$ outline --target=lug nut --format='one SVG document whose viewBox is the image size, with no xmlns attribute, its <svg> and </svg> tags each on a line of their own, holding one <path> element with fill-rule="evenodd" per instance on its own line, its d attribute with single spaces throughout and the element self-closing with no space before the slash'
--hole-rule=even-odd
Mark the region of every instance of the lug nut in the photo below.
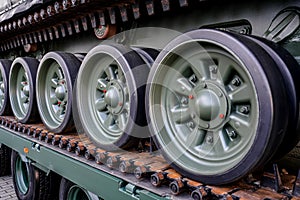
<svg viewBox="0 0 300 200">
<path fill-rule="evenodd" d="M 181 102 L 183 104 L 187 104 L 188 103 L 188 99 L 186 97 L 182 97 Z"/>
<path fill-rule="evenodd" d="M 195 126 L 193 122 L 188 122 L 188 126 L 191 128 L 194 128 Z"/>
<path fill-rule="evenodd" d="M 193 119 L 196 117 L 195 113 L 192 113 L 191 116 Z"/>
<path fill-rule="evenodd" d="M 231 81 L 231 84 L 235 86 L 239 86 L 241 84 L 241 80 L 237 77 L 235 78 Z"/>
<path fill-rule="evenodd" d="M 211 144 L 212 142 L 213 144 L 213 137 L 212 136 L 208 136 L 206 139 L 206 142 Z"/>
<path fill-rule="evenodd" d="M 236 138 L 237 137 L 237 133 L 233 130 L 228 132 L 228 136 L 232 138 Z"/>
<path fill-rule="evenodd" d="M 217 73 L 217 66 L 213 65 L 209 66 L 209 68 L 210 72 L 215 73 L 213 74 Z"/>
<path fill-rule="evenodd" d="M 250 110 L 248 106 L 243 106 L 240 108 L 240 112 L 244 114 L 249 114 L 249 112 Z"/>
</svg>

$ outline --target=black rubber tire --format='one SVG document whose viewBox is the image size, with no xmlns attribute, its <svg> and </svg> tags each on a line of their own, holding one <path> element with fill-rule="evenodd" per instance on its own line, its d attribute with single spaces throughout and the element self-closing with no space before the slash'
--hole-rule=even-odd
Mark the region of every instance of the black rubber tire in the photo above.
<svg viewBox="0 0 300 200">
<path fill-rule="evenodd" d="M 148 48 L 144 48 L 132 47 L 132 48 L 144 61 L 148 66 L 150 69 L 151 67 L 159 53 L 160 52 L 154 49 Z"/>
<path fill-rule="evenodd" d="M 10 161 L 11 157 L 11 150 L 12 152 L 11 148 L 7 147 L 6 145 L 2 144 L 0 150 L 0 176 L 10 175 L 11 171 L 11 165 Z"/>
<path fill-rule="evenodd" d="M 14 103 L 12 102 L 17 102 L 17 98 L 16 95 L 10 95 L 10 103 L 12 107 L 12 110 L 18 121 L 22 123 L 32 123 L 40 121 L 40 117 L 38 111 L 36 99 L 35 89 L 36 87 L 36 75 L 39 63 L 38 60 L 30 57 L 18 57 L 20 58 L 16 58 L 12 64 L 10 71 L 9 80 L 9 90 L 10 94 L 15 94 L 16 92 L 16 88 L 12 87 L 12 86 L 16 80 L 15 74 L 15 70 L 16 70 L 21 66 L 24 68 L 27 73 L 29 81 L 30 89 L 30 102 L 28 110 L 25 116 L 20 117 L 16 116 L 16 113 L 19 113 L 18 108 L 14 108 Z"/>
<path fill-rule="evenodd" d="M 218 173 L 210 175 L 198 173 L 197 174 L 190 171 L 184 170 L 178 165 L 176 160 L 173 160 L 164 152 L 162 144 L 159 143 L 157 137 L 157 131 L 155 127 L 151 122 L 149 111 L 147 115 L 150 129 L 154 137 L 155 143 L 169 163 L 179 172 L 183 175 L 196 180 L 209 184 L 213 184 L 220 185 L 235 181 L 241 178 L 247 174 L 261 167 L 266 162 L 276 149 L 271 149 L 282 141 L 285 132 L 287 128 L 287 120 L 289 113 L 285 106 L 288 104 L 283 78 L 274 61 L 264 49 L 248 38 L 244 36 L 223 31 L 207 29 L 201 29 L 189 32 L 176 38 L 165 47 L 158 56 L 150 72 L 148 80 L 146 102 L 149 106 L 150 93 L 149 93 L 151 85 L 149 85 L 153 80 L 156 71 L 160 63 L 167 55 L 174 48 L 179 44 L 193 40 L 199 40 L 207 42 L 211 42 L 219 44 L 235 54 L 247 68 L 256 88 L 258 99 L 259 109 L 259 115 L 257 131 L 254 141 L 250 149 L 244 156 L 242 160 L 232 168 L 222 173 Z M 268 92 L 265 88 L 270 87 Z"/>
<path fill-rule="evenodd" d="M 299 113 L 300 91 L 300 67 L 298 63 L 294 58 L 287 50 L 280 46 L 266 39 L 258 37 L 253 36 L 249 37 L 249 38 L 255 41 L 259 45 L 267 51 L 277 64 L 278 68 L 281 73 L 284 80 L 285 87 L 287 92 L 288 104 L 286 105 L 289 109 L 288 127 L 286 131 L 282 142 L 279 144 L 278 151 L 274 153 L 274 159 L 280 159 L 294 148 L 298 143 L 300 139 L 300 122 Z"/>
<path fill-rule="evenodd" d="M 9 72 L 13 61 L 5 59 L 1 59 L 0 62 L 0 67 L 1 73 L 3 77 L 4 86 L 5 94 L 4 99 L 3 106 L 0 110 L 0 115 L 11 115 L 12 113 L 12 111 L 9 99 L 9 83 L 8 85 L 9 77 Z"/>
<path fill-rule="evenodd" d="M 93 141 L 93 137 L 89 132 L 89 127 L 86 127 L 83 122 L 83 114 L 87 112 L 86 110 L 82 108 L 78 99 L 80 98 L 79 94 L 84 90 L 83 86 L 88 83 L 81 81 L 80 83 L 81 77 L 89 77 L 89 74 L 84 74 L 84 70 L 90 63 L 95 62 L 95 56 L 101 53 L 107 54 L 118 61 L 125 71 L 128 84 L 131 101 L 130 102 L 130 112 L 129 121 L 126 126 L 122 134 L 119 139 L 114 142 L 110 144 L 104 144 L 100 142 L 94 141 L 96 145 L 100 147 L 110 151 L 119 150 L 120 148 L 125 149 L 135 147 L 139 139 L 149 138 L 149 134 L 146 127 L 147 123 L 145 115 L 145 86 L 149 69 L 149 68 L 138 54 L 134 51 L 122 45 L 113 43 L 109 45 L 100 45 L 91 50 L 86 56 L 82 63 L 78 76 L 76 87 L 76 96 L 77 106 L 79 113 L 78 115 L 80 119 L 81 123 L 75 124 L 77 129 L 80 134 L 82 130 L 88 137 L 90 137 Z"/>
<path fill-rule="evenodd" d="M 59 186 L 61 178 L 61 177 L 53 172 L 51 172 L 47 175 L 46 173 L 39 170 L 40 180 L 40 193 L 41 199 L 46 200 L 58 200 L 59 196 Z"/>
<path fill-rule="evenodd" d="M 38 109 L 42 120 L 47 129 L 55 133 L 68 132 L 74 131 L 75 127 L 72 115 L 72 106 L 73 88 L 81 62 L 73 54 L 62 52 L 50 52 L 45 55 L 41 61 L 38 69 L 36 82 L 37 82 L 36 88 L 37 102 Z M 40 84 L 44 81 L 47 81 L 43 75 L 49 67 L 53 62 L 58 63 L 62 70 L 66 80 L 66 84 L 68 92 L 68 96 L 67 98 L 68 102 L 66 112 L 63 120 L 60 124 L 55 127 L 49 126 L 50 121 L 46 119 L 49 118 L 49 110 L 47 109 L 45 97 L 45 88 Z M 47 117 L 44 116 L 47 115 Z"/>
</svg>

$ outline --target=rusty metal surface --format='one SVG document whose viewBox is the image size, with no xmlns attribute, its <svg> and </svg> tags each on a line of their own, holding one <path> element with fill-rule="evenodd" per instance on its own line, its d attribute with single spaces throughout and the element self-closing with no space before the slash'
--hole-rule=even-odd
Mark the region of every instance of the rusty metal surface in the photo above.
<svg viewBox="0 0 300 200">
<path fill-rule="evenodd" d="M 111 174 L 157 194 L 163 196 L 168 197 L 172 196 L 173 199 L 235 199 L 247 199 L 262 200 L 266 199 L 275 200 L 286 200 L 291 199 L 296 200 L 300 199 L 299 189 L 300 183 L 300 171 L 297 178 L 295 175 L 290 174 L 285 170 L 280 171 L 281 183 L 281 189 L 277 192 L 270 187 L 262 187 L 262 177 L 258 178 L 254 178 L 250 176 L 238 182 L 223 186 L 206 185 L 202 183 L 186 178 L 168 166 L 169 165 L 160 154 L 154 154 L 150 152 L 140 152 L 135 150 L 127 151 L 108 152 L 95 146 L 87 137 L 80 137 L 77 133 L 55 134 L 47 131 L 45 127 L 41 124 L 20 124 L 12 117 L 0 117 L 0 123 L 5 128 L 11 129 L 15 134 L 28 139 L 73 158 L 93 167 Z M 275 175 L 265 172 L 264 175 L 272 179 Z"/>
</svg>

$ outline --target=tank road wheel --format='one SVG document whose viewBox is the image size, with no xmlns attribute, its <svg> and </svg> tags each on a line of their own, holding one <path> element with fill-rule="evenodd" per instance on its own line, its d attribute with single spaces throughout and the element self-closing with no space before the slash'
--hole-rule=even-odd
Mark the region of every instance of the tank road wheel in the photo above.
<svg viewBox="0 0 300 200">
<path fill-rule="evenodd" d="M 63 177 L 60 184 L 59 195 L 59 200 L 79 200 L 77 199 L 84 200 L 99 200 L 99 198 L 94 194 L 90 192 L 89 192 L 81 187 L 64 178 Z"/>
<path fill-rule="evenodd" d="M 9 101 L 9 89 L 8 85 L 10 66 L 11 68 L 12 61 L 3 59 L 1 59 L 0 62 L 0 115 L 10 115 L 12 111 L 11 110 L 10 102 Z"/>
<path fill-rule="evenodd" d="M 139 134 L 144 131 L 137 131 L 137 127 L 146 125 L 144 106 L 145 90 L 145 85 L 149 69 L 144 63 L 140 56 L 136 52 L 121 45 L 113 44 L 115 45 L 100 45 L 91 50 L 86 56 L 79 71 L 76 87 L 77 88 L 76 95 L 79 118 L 81 122 L 83 131 L 96 143 L 103 148 L 110 150 L 114 150 L 120 147 L 125 148 L 129 147 L 136 141 L 135 137 L 145 137 Z"/>
<path fill-rule="evenodd" d="M 10 101 L 12 108 L 14 114 L 18 121 L 22 123 L 37 121 L 39 117 L 36 104 L 35 89 L 36 77 L 36 73 L 38 65 L 38 61 L 33 58 L 26 57 L 22 58 L 20 57 L 15 59 L 12 65 L 9 76 L 9 85 Z"/>
<path fill-rule="evenodd" d="M 65 131 L 72 131 L 74 128 L 74 123 L 72 117 L 72 95 L 73 87 L 77 74 L 78 70 L 80 66 L 80 61 L 72 54 L 60 52 L 48 52 L 43 58 L 40 63 L 37 74 L 37 83 L 36 87 L 37 99 L 37 103 L 40 115 L 43 122 L 48 129 L 53 132 L 59 133 Z"/>
<path fill-rule="evenodd" d="M 44 172 L 36 168 L 26 161 L 23 161 L 20 155 L 16 151 L 12 151 L 11 159 L 12 175 L 14 187 L 18 198 L 24 200 L 41 200 L 39 199 L 48 200 L 52 200 L 57 199 L 58 195 L 59 185 L 59 180 L 60 182 L 59 176 L 51 172 L 47 176 L 45 172 Z"/>
<path fill-rule="evenodd" d="M 216 30 L 203 29 L 189 32 L 171 41 L 158 56 L 149 74 L 147 89 L 150 127 L 156 144 L 173 167 L 184 175 L 209 184 L 225 184 L 236 180 L 261 166 L 276 150 L 270 148 L 281 142 L 287 126 L 288 111 L 285 107 L 287 99 L 281 74 L 272 58 L 256 43 L 245 37 Z"/>
</svg>

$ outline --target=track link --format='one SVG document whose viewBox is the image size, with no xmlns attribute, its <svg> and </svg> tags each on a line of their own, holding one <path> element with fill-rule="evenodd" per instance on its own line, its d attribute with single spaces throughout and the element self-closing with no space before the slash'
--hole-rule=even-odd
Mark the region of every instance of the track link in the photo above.
<svg viewBox="0 0 300 200">
<path fill-rule="evenodd" d="M 124 177 L 129 174 L 133 174 L 137 180 L 145 179 L 151 182 L 154 187 L 169 186 L 171 194 L 176 196 L 174 199 L 189 195 L 193 199 L 270 199 L 274 200 L 281 199 L 285 199 L 300 200 L 299 188 L 300 186 L 300 172 L 297 177 L 289 174 L 283 170 L 284 173 L 277 177 L 273 173 L 265 172 L 258 178 L 254 178 L 250 175 L 243 180 L 229 185 L 219 186 L 206 185 L 202 183 L 186 178 L 172 169 L 160 154 L 143 151 L 138 151 L 134 149 L 130 151 L 125 151 L 111 152 L 98 148 L 90 141 L 88 137 L 80 136 L 75 133 L 54 134 L 50 132 L 41 124 L 22 124 L 17 122 L 14 117 L 8 116 L 0 116 L 0 123 L 2 126 L 12 130 L 14 134 L 20 135 L 31 140 L 37 140 L 43 143 L 51 145 L 54 149 L 66 151 L 78 157 L 83 157 L 87 160 L 92 160 L 98 165 L 104 166 L 114 171 L 118 171 L 122 173 Z M 274 165 L 276 170 L 278 165 Z"/>
</svg>

